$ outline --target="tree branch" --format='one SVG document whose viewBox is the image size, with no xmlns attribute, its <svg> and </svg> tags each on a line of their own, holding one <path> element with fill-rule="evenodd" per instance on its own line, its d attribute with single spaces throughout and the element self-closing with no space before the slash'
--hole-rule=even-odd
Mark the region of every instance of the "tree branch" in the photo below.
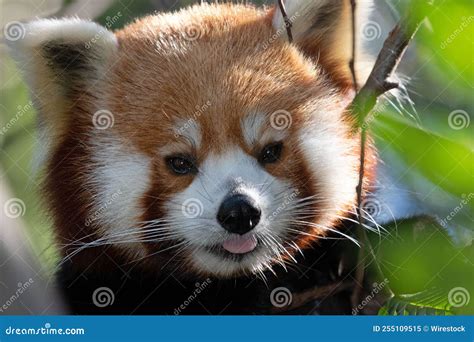
<svg viewBox="0 0 474 342">
<path fill-rule="evenodd" d="M 365 273 L 365 249 L 359 249 L 358 258 L 355 271 L 354 278 L 355 279 L 353 291 L 351 295 L 351 304 L 353 308 L 357 306 L 360 301 L 360 298 L 363 291 L 363 284 Z M 352 36 L 351 43 L 352 45 L 351 58 L 349 62 L 349 66 L 352 76 L 354 92 L 358 94 L 358 86 L 356 73 L 355 69 L 356 49 L 356 0 L 350 0 L 351 8 L 351 32 Z M 356 210 L 358 219 L 358 224 L 357 233 L 358 237 L 362 237 L 362 231 L 364 228 L 362 224 L 362 211 L 361 206 L 362 198 L 362 183 L 364 176 L 364 166 L 362 162 L 360 165 L 358 183 L 356 190 L 357 196 L 357 206 Z M 365 133 L 361 134 L 360 156 L 360 160 L 365 160 Z"/>
<path fill-rule="evenodd" d="M 356 17 L 355 19 L 356 13 L 356 0 L 350 0 L 351 6 L 351 22 L 352 38 L 351 45 L 352 43 L 351 59 L 349 62 L 349 67 L 351 71 L 353 83 L 354 90 L 357 94 L 358 90 L 358 87 L 357 78 L 355 70 L 355 66 L 356 46 Z"/>
<path fill-rule="evenodd" d="M 363 288 L 363 284 L 365 269 L 365 259 L 367 251 L 372 258 L 379 278 L 385 279 L 381 268 L 376 259 L 376 255 L 365 230 L 362 224 L 362 211 L 361 204 L 362 200 L 365 163 L 365 152 L 367 136 L 366 131 L 365 119 L 374 107 L 379 96 L 390 90 L 398 87 L 398 83 L 391 81 L 390 78 L 397 67 L 409 43 L 412 39 L 424 18 L 422 11 L 413 10 L 404 17 L 399 22 L 390 33 L 388 37 L 385 41 L 367 81 L 360 91 L 357 92 L 358 87 L 356 78 L 355 67 L 355 31 L 356 25 L 355 21 L 356 5 L 356 0 L 350 0 L 351 4 L 352 18 L 352 55 L 349 65 L 352 75 L 356 95 L 349 109 L 356 118 L 361 129 L 360 134 L 360 154 L 359 177 L 358 184 L 356 188 L 357 198 L 357 211 L 359 227 L 357 231 L 358 237 L 362 239 L 366 248 L 360 251 L 355 275 L 356 279 L 355 289 L 351 297 L 352 306 L 356 306 L 359 301 Z M 386 291 L 389 295 L 393 295 L 388 287 Z"/>
<path fill-rule="evenodd" d="M 287 14 L 285 6 L 283 0 L 277 0 L 279 8 L 281 12 L 285 23 L 285 27 L 287 32 L 289 42 L 292 43 L 293 41 L 292 30 L 292 23 Z"/>
<path fill-rule="evenodd" d="M 358 118 L 359 126 L 362 126 L 365 118 L 374 107 L 379 96 L 390 90 L 398 87 L 398 83 L 394 82 L 390 78 L 397 67 L 409 43 L 412 39 L 425 16 L 420 13 L 421 11 L 414 10 L 403 17 L 390 33 L 388 37 L 385 41 L 367 81 L 357 94 L 349 108 L 352 113 Z"/>
</svg>

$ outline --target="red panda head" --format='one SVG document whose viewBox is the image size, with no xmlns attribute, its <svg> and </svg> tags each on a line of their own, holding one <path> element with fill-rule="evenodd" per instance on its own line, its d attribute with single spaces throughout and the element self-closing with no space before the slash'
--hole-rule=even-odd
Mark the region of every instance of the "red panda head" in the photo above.
<svg viewBox="0 0 474 342">
<path fill-rule="evenodd" d="M 350 119 L 344 109 L 351 97 L 351 77 L 348 66 L 351 34 L 348 1 L 301 1 L 287 4 L 294 42 L 289 44 L 281 13 L 276 9 L 259 9 L 242 5 L 199 5 L 176 13 L 145 17 L 115 33 L 92 23 L 73 19 L 37 21 L 27 25 L 25 38 L 12 44 L 26 75 L 38 109 L 46 161 L 45 187 L 60 241 L 68 245 L 64 253 L 87 254 L 93 249 L 108 246 L 132 262 L 185 265 L 184 272 L 210 274 L 225 277 L 261 271 L 275 261 L 285 262 L 293 253 L 330 232 L 354 207 L 358 175 L 358 142 Z"/>
</svg>

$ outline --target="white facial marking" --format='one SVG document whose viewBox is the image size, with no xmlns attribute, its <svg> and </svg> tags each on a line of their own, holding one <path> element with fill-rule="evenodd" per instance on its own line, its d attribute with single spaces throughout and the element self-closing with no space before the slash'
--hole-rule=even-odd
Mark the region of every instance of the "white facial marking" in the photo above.
<svg viewBox="0 0 474 342">
<path fill-rule="evenodd" d="M 288 183 L 274 177 L 264 170 L 254 158 L 246 154 L 239 147 L 220 155 L 210 155 L 199 168 L 199 173 L 190 185 L 183 191 L 177 194 L 167 203 L 166 208 L 170 219 L 175 225 L 176 232 L 191 244 L 193 252 L 192 259 L 198 268 L 216 274 L 227 276 L 239 271 L 255 272 L 276 255 L 275 251 L 263 245 L 259 249 L 246 256 L 240 261 L 225 258 L 210 252 L 206 248 L 219 246 L 234 235 L 222 228 L 216 218 L 220 206 L 226 195 L 233 191 L 244 193 L 253 198 L 260 208 L 262 212 L 259 224 L 247 234 L 253 234 L 259 237 L 271 235 L 278 240 L 284 232 L 285 225 L 279 223 L 276 217 L 285 215 L 278 210 L 285 195 L 295 191 Z M 186 207 L 193 204 L 193 211 Z"/>
<path fill-rule="evenodd" d="M 195 149 L 199 148 L 201 144 L 201 130 L 199 124 L 192 117 L 187 120 L 179 120 L 176 124 L 174 128 L 174 133 L 176 138 L 182 138 L 190 145 Z"/>
<path fill-rule="evenodd" d="M 241 122 L 241 128 L 243 135 L 245 143 L 250 147 L 257 145 L 263 146 L 269 143 L 273 142 L 282 141 L 288 134 L 288 130 L 284 129 L 278 130 L 272 127 L 269 122 L 266 115 L 262 113 L 249 113 Z"/>
<path fill-rule="evenodd" d="M 264 128 L 266 119 L 264 115 L 260 113 L 251 113 L 244 118 L 241 123 L 241 130 L 242 130 L 245 143 L 249 146 L 252 146 L 256 144 L 260 138 L 262 129 Z"/>
<path fill-rule="evenodd" d="M 106 137 L 101 139 L 96 145 L 93 156 L 94 170 L 88 183 L 97 194 L 85 223 L 87 225 L 96 225 L 100 227 L 105 227 L 104 235 L 113 241 L 126 241 L 139 237 L 131 232 L 138 230 L 137 226 L 140 219 L 139 215 L 143 212 L 140 202 L 150 185 L 150 160 L 145 156 L 127 147 L 117 138 Z M 119 234 L 121 234 L 119 239 L 113 237 Z"/>
<path fill-rule="evenodd" d="M 358 182 L 358 159 L 357 154 L 352 153 L 350 149 L 357 148 L 357 142 L 344 137 L 348 132 L 341 132 L 340 113 L 330 111 L 322 113 L 315 108 L 312 122 L 305 125 L 299 132 L 299 145 L 307 162 L 309 165 L 309 169 L 314 175 L 313 179 L 317 181 L 317 185 L 321 192 L 324 196 L 322 204 L 328 209 L 325 216 L 329 221 L 338 212 L 353 203 L 356 194 L 355 189 Z M 325 224 L 325 222 L 320 222 L 320 224 Z"/>
</svg>

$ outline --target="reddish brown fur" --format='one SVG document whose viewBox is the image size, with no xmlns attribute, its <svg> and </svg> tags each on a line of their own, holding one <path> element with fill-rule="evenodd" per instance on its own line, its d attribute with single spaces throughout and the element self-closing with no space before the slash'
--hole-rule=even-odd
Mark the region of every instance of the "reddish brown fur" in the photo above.
<svg viewBox="0 0 474 342">
<path fill-rule="evenodd" d="M 347 100 L 347 91 L 351 85 L 346 62 L 336 53 L 324 54 L 324 49 L 330 47 L 323 37 L 302 42 L 301 51 L 281 38 L 263 48 L 263 42 L 269 41 L 274 33 L 271 21 L 273 11 L 244 6 L 222 5 L 196 8 L 173 15 L 172 19 L 165 16 L 148 16 L 116 33 L 119 45 L 117 58 L 104 83 L 100 94 L 82 93 L 69 110 L 71 119 L 51 159 L 46 184 L 60 241 L 64 244 L 94 232 L 92 227 L 85 227 L 84 223 L 89 211 L 94 189 L 85 189 L 84 175 L 90 173 L 90 133 L 93 129 L 89 113 L 96 111 L 92 104 L 101 96 L 115 117 L 114 129 L 130 145 L 147 155 L 153 162 L 153 184 L 143 200 L 144 220 L 162 216 L 161 205 L 169 196 L 186 188 L 192 182 L 192 176 L 177 177 L 169 171 L 158 149 L 176 140 L 173 129 L 178 118 L 186 120 L 196 112 L 196 107 L 211 101 L 211 105 L 197 120 L 203 133 L 201 149 L 184 151 L 195 154 L 198 165 L 211 153 L 218 153 L 235 144 L 254 157 L 262 145 L 250 149 L 244 142 L 241 132 L 241 119 L 247 112 L 258 111 L 269 113 L 282 109 L 292 113 L 293 121 L 290 131 L 294 132 L 305 124 L 307 117 L 305 107 L 317 97 L 329 96 L 332 86 L 340 93 L 333 107 L 342 110 Z M 319 191 L 297 144 L 295 134 L 290 134 L 280 163 L 266 169 L 277 178 L 291 180 L 301 190 L 301 196 L 308 196 Z M 198 41 L 187 41 L 181 37 L 187 28 L 204 28 Z M 350 118 L 346 118 L 346 122 L 341 122 L 341 134 L 352 134 Z M 304 248 L 314 242 L 314 238 L 304 237 L 297 242 Z M 316 67 L 309 59 L 302 57 L 302 51 L 320 64 Z M 368 162 L 367 172 L 371 179 L 372 164 Z M 149 254 L 160 247 L 148 247 Z M 373 155 L 368 153 L 368 161 L 374 161 Z M 358 148 L 354 148 L 350 153 L 359 154 Z M 318 234 L 325 233 L 316 229 L 309 229 Z M 357 136 L 350 136 L 350 140 L 358 141 Z"/>
</svg>

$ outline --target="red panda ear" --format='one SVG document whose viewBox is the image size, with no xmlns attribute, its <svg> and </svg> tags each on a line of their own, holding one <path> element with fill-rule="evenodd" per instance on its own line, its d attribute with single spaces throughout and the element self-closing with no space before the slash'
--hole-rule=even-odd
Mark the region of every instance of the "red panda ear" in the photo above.
<svg viewBox="0 0 474 342">
<path fill-rule="evenodd" d="M 329 76 L 339 87 L 346 89 L 352 87 L 352 76 L 349 67 L 349 62 L 351 58 L 352 44 L 351 7 L 350 0 L 287 0 L 285 4 L 287 15 L 292 24 L 291 30 L 295 44 L 309 57 L 322 66 Z M 278 5 L 273 18 L 273 27 L 280 32 L 286 33 L 284 20 Z M 363 0 L 358 2 L 358 7 L 369 7 L 372 1 Z M 363 10 L 359 9 L 357 15 L 358 22 Z"/>
<path fill-rule="evenodd" d="M 93 93 L 95 84 L 106 73 L 107 65 L 117 49 L 117 41 L 115 35 L 103 27 L 92 22 L 75 19 L 69 19 L 53 20 L 44 19 L 21 25 L 18 29 L 22 31 L 18 39 L 6 40 L 19 67 L 22 71 L 30 90 L 32 100 L 38 112 L 41 126 L 46 128 L 48 134 L 61 134 L 61 125 L 68 120 L 68 108 L 85 92 Z"/>
</svg>

